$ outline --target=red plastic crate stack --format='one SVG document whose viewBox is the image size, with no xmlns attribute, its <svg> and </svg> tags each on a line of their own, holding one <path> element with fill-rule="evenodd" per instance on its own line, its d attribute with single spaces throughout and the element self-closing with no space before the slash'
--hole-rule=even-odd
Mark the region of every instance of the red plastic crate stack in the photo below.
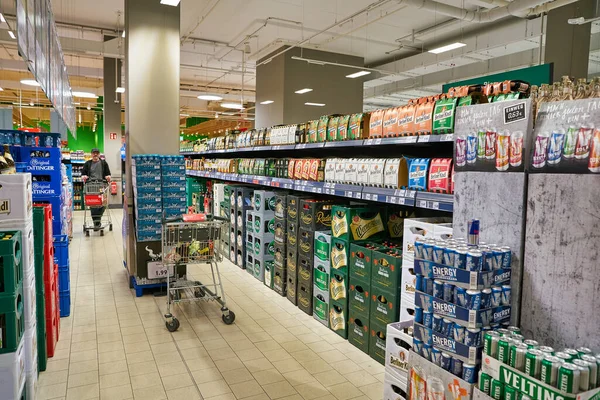
<svg viewBox="0 0 600 400">
<path fill-rule="evenodd" d="M 47 347 L 48 357 L 53 357 L 59 334 L 59 327 L 60 321 L 58 301 L 58 265 L 54 263 L 54 254 L 52 224 L 52 210 L 50 204 L 44 207 L 45 228 L 44 237 L 44 281 L 46 316 L 46 325 Z"/>
</svg>

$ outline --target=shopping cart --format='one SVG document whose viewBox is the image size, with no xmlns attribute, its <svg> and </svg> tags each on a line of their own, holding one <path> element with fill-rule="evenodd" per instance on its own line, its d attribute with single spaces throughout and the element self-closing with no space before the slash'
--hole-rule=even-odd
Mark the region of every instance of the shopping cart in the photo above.
<svg viewBox="0 0 600 400">
<path fill-rule="evenodd" d="M 178 319 L 172 315 L 171 308 L 172 304 L 187 302 L 210 301 L 216 301 L 221 305 L 222 319 L 227 326 L 235 321 L 235 314 L 227 308 L 226 301 L 218 265 L 222 260 L 222 255 L 218 244 L 222 223 L 225 219 L 217 217 L 205 216 L 204 221 L 194 222 L 186 222 L 185 219 L 165 220 L 163 224 L 162 235 L 162 261 L 167 277 L 167 310 L 165 316 L 167 329 L 171 332 L 176 331 L 180 325 Z M 182 266 L 188 266 L 194 264 L 210 264 L 212 283 L 206 284 L 196 280 L 188 280 L 187 274 L 180 273 Z"/>
<path fill-rule="evenodd" d="M 111 217 L 109 212 L 105 212 L 108 207 L 108 190 L 109 186 L 107 181 L 103 180 L 87 180 L 84 185 L 84 218 L 83 229 L 86 236 L 90 236 L 90 230 L 100 231 L 100 235 L 104 236 L 104 230 L 107 226 L 111 232 L 113 228 Z M 102 212 L 104 213 L 99 219 L 99 225 L 94 224 L 94 214 Z"/>
</svg>

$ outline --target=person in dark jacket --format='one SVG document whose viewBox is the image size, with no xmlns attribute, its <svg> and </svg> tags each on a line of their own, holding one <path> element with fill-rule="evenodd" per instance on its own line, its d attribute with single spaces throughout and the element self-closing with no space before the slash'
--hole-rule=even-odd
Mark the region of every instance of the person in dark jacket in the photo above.
<svg viewBox="0 0 600 400">
<path fill-rule="evenodd" d="M 88 180 L 96 180 L 100 181 L 105 180 L 110 183 L 111 178 L 111 174 L 109 166 L 105 160 L 101 160 L 99 149 L 93 148 L 91 152 L 92 154 L 92 159 L 87 161 L 84 165 L 82 171 L 82 179 L 85 183 Z M 95 229 L 98 229 L 101 225 L 101 219 L 105 210 L 104 207 L 96 207 L 90 209 L 91 214 Z"/>
</svg>

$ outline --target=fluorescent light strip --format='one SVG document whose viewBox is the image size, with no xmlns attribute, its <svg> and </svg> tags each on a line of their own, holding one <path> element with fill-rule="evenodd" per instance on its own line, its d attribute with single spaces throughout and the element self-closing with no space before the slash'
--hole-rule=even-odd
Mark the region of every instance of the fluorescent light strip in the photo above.
<svg viewBox="0 0 600 400">
<path fill-rule="evenodd" d="M 39 87 L 40 85 L 37 81 L 30 79 L 23 79 L 25 80 L 21 80 L 20 83 L 26 85 L 30 86 L 34 86 Z"/>
<path fill-rule="evenodd" d="M 160 4 L 172 6 L 178 6 L 180 2 L 180 0 L 161 0 L 160 3 Z"/>
<path fill-rule="evenodd" d="M 266 100 L 262 102 L 260 102 L 260 104 L 265 105 L 271 104 L 275 102 L 272 100 Z"/>
<path fill-rule="evenodd" d="M 116 93 L 123 93 L 125 92 L 125 88 L 123 87 L 117 87 L 116 89 Z"/>
<path fill-rule="evenodd" d="M 91 98 L 94 99 L 99 97 L 93 93 L 87 92 L 85 92 L 73 91 L 72 94 L 73 97 L 87 98 Z"/>
<path fill-rule="evenodd" d="M 224 99 L 221 97 L 216 95 L 212 95 L 207 94 L 203 95 L 199 95 L 198 98 L 199 99 L 209 101 L 218 101 Z"/>
<path fill-rule="evenodd" d="M 428 51 L 429 53 L 438 54 L 449 51 L 466 46 L 466 43 L 456 42 L 451 44 L 437 48 Z"/>
<path fill-rule="evenodd" d="M 315 106 L 322 107 L 326 105 L 327 104 L 322 103 L 318 103 L 306 102 L 305 105 L 310 106 Z"/>
<path fill-rule="evenodd" d="M 296 94 L 302 94 L 307 93 L 312 91 L 314 89 L 309 88 L 305 88 L 300 90 L 295 91 Z"/>
<path fill-rule="evenodd" d="M 13 39 L 16 39 L 16 37 L 14 33 L 10 30 L 8 32 L 9 36 Z"/>
<path fill-rule="evenodd" d="M 242 104 L 234 103 L 221 103 L 221 107 L 230 109 L 234 109 L 243 110 L 244 108 Z"/>
<path fill-rule="evenodd" d="M 6 23 L 6 21 L 4 16 L 1 12 L 0 15 L 0 22 L 5 23 Z"/>
<path fill-rule="evenodd" d="M 358 71 L 358 72 L 348 75 L 346 75 L 346 78 L 356 78 L 370 74 L 372 73 L 369 71 Z"/>
</svg>

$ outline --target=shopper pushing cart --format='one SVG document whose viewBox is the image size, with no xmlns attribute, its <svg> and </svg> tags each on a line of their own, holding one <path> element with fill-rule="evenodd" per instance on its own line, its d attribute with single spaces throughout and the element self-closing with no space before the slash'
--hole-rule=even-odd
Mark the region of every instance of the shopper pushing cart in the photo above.
<svg viewBox="0 0 600 400">
<path fill-rule="evenodd" d="M 82 171 L 82 178 L 85 184 L 88 180 L 95 181 L 102 181 L 111 182 L 111 172 L 108 163 L 104 160 L 100 159 L 100 152 L 98 148 L 91 149 L 92 159 L 87 161 L 84 165 Z M 96 232 L 102 228 L 102 217 L 106 207 L 105 205 L 100 207 L 91 207 L 90 210 L 91 215 L 94 225 L 93 227 Z"/>
</svg>

